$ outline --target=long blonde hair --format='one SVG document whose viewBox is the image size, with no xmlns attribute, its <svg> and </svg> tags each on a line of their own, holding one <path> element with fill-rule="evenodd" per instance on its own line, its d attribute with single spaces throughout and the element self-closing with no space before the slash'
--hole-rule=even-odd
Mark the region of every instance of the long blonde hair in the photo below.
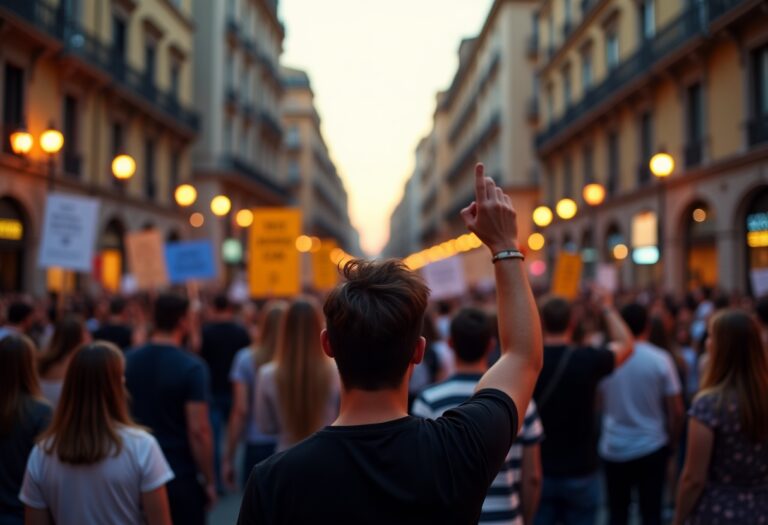
<svg viewBox="0 0 768 525">
<path fill-rule="evenodd" d="M 718 313 L 712 318 L 710 334 L 711 339 L 709 362 L 702 383 L 702 392 L 717 392 L 722 402 L 725 395 L 735 395 L 738 402 L 742 431 L 755 443 L 762 442 L 768 439 L 768 362 L 757 322 L 746 312 L 735 309 L 729 309 Z"/>
<path fill-rule="evenodd" d="M 259 334 L 257 342 L 252 345 L 255 369 L 257 369 L 262 365 L 273 360 L 276 352 L 280 323 L 284 314 L 288 308 L 288 302 L 275 300 L 265 304 L 261 312 L 258 324 L 259 330 Z"/>
<path fill-rule="evenodd" d="M 120 426 L 136 426 L 129 415 L 123 378 L 124 360 L 122 352 L 113 344 L 101 341 L 87 345 L 77 350 L 68 368 L 64 382 L 61 397 L 50 428 L 43 434 L 42 441 L 45 453 L 56 454 L 62 462 L 77 465 L 87 465 L 97 463 L 111 454 L 118 455 L 122 449 L 123 443 L 119 431 Z"/>
<path fill-rule="evenodd" d="M 323 326 L 320 311 L 316 302 L 310 298 L 302 297 L 296 299 L 291 303 L 282 319 L 279 333 L 276 360 L 276 378 L 280 412 L 287 440 L 291 443 L 295 443 L 309 436 L 323 425 L 325 412 L 336 371 L 330 359 L 325 356 L 321 348 L 320 335 Z"/>
</svg>

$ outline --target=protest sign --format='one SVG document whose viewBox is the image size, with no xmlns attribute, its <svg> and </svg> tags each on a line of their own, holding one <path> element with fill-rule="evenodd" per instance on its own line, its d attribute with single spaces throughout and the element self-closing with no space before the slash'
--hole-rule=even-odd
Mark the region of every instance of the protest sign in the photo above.
<svg viewBox="0 0 768 525">
<path fill-rule="evenodd" d="M 421 269 L 421 273 L 425 280 L 431 291 L 430 300 L 441 300 L 463 296 L 467 291 L 467 286 L 462 258 L 458 256 L 453 256 L 442 260 L 428 264 Z"/>
<path fill-rule="evenodd" d="M 562 252 L 558 258 L 552 282 L 551 291 L 552 294 L 571 300 L 577 297 L 580 285 L 583 264 L 581 257 L 577 254 Z"/>
<path fill-rule="evenodd" d="M 175 242 L 165 244 L 165 256 L 168 278 L 171 284 L 185 283 L 191 280 L 199 280 L 214 279 L 217 273 L 213 247 L 210 240 L 199 240 L 197 241 Z"/>
<path fill-rule="evenodd" d="M 301 211 L 295 208 L 264 208 L 254 210 L 254 220 L 250 229 L 248 269 L 251 297 L 262 298 L 294 296 L 300 293 L 300 254 L 296 247 L 296 240 L 301 234 Z"/>
<path fill-rule="evenodd" d="M 126 235 L 125 242 L 130 269 L 138 288 L 144 290 L 158 289 L 166 286 L 169 282 L 165 259 L 163 241 L 161 234 L 158 230 L 147 230 L 138 232 L 133 232 Z"/>
<path fill-rule="evenodd" d="M 39 261 L 39 267 L 48 268 L 54 267 L 83 272 L 91 272 L 98 219 L 99 201 L 92 198 L 73 195 L 55 193 L 47 195 Z"/>
</svg>

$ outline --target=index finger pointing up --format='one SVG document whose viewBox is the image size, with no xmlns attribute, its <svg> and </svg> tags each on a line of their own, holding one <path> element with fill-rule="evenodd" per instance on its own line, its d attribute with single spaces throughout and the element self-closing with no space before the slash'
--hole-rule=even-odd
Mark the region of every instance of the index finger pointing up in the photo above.
<svg viewBox="0 0 768 525">
<path fill-rule="evenodd" d="M 486 200 L 487 197 L 485 185 L 484 169 L 484 165 L 481 163 L 477 163 L 475 167 L 475 178 L 476 200 L 479 203 Z"/>
</svg>

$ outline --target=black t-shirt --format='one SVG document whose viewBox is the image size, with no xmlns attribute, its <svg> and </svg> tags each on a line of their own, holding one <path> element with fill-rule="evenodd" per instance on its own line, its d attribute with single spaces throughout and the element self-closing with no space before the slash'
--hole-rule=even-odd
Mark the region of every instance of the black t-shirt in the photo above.
<svg viewBox="0 0 768 525">
<path fill-rule="evenodd" d="M 109 324 L 109 323 L 102 326 L 93 332 L 93 338 L 96 340 L 101 340 L 110 342 L 116 345 L 124 351 L 132 345 L 132 330 L 130 326 L 119 324 Z"/>
<path fill-rule="evenodd" d="M 504 461 L 518 428 L 517 411 L 513 401 L 500 390 L 487 389 L 479 392 L 468 401 L 435 420 L 407 417 L 385 423 L 357 426 L 327 427 L 292 448 L 257 465 L 252 472 L 246 487 L 238 521 L 238 525 L 315 523 L 394 524 L 476 524 L 488 489 Z"/>
<path fill-rule="evenodd" d="M 209 376 L 207 367 L 200 358 L 174 346 L 150 344 L 130 351 L 126 354 L 126 387 L 130 393 L 132 414 L 138 423 L 151 429 L 176 477 L 195 476 L 197 469 L 189 444 L 185 406 L 188 402 L 201 402 L 208 401 L 209 393 Z"/>
<path fill-rule="evenodd" d="M 227 321 L 206 324 L 202 331 L 202 340 L 201 355 L 208 365 L 211 373 L 211 389 L 213 394 L 217 396 L 231 396 L 231 386 L 229 380 L 229 374 L 233 359 L 237 352 L 250 344 L 250 338 L 247 331 L 240 325 L 234 322 Z"/>
<path fill-rule="evenodd" d="M 0 522 L 4 523 L 3 515 L 13 522 L 10 516 L 15 516 L 19 525 L 24 522 L 24 507 L 18 497 L 26 468 L 27 459 L 35 443 L 36 438 L 46 429 L 51 420 L 52 410 L 49 404 L 42 401 L 27 398 L 19 418 L 13 424 L 8 434 L 0 435 Z"/>
<path fill-rule="evenodd" d="M 561 477 L 581 477 L 593 474 L 599 466 L 597 451 L 598 429 L 595 409 L 596 391 L 599 382 L 613 371 L 615 364 L 614 354 L 610 350 L 585 347 L 572 348 L 562 345 L 544 347 L 544 364 L 535 389 L 534 396 L 546 435 L 541 447 L 542 463 L 544 476 Z M 540 400 L 566 351 L 572 352 L 569 362 L 555 389 L 542 407 Z"/>
</svg>

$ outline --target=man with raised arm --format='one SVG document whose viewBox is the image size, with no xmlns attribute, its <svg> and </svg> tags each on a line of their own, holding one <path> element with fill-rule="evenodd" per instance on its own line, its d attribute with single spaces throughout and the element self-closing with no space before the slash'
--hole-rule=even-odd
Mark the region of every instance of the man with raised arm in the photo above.
<svg viewBox="0 0 768 525">
<path fill-rule="evenodd" d="M 494 259 L 502 356 L 480 379 L 474 397 L 434 421 L 407 415 L 408 378 L 424 354 L 425 340 L 419 336 L 429 291 L 422 279 L 398 261 L 368 262 L 356 259 L 344 267 L 345 282 L 331 292 L 324 306 L 327 327 L 320 335 L 325 353 L 336 361 L 342 381 L 340 417 L 329 426 L 294 447 L 257 465 L 249 477 L 241 507 L 238 524 L 339 523 L 396 524 L 469 524 L 478 522 L 485 494 L 502 465 L 524 416 L 542 365 L 542 338 L 536 305 L 527 280 L 517 237 L 516 213 L 509 198 L 485 175 L 481 163 L 475 169 L 476 200 L 460 213 L 468 228 L 485 243 Z"/>
</svg>

